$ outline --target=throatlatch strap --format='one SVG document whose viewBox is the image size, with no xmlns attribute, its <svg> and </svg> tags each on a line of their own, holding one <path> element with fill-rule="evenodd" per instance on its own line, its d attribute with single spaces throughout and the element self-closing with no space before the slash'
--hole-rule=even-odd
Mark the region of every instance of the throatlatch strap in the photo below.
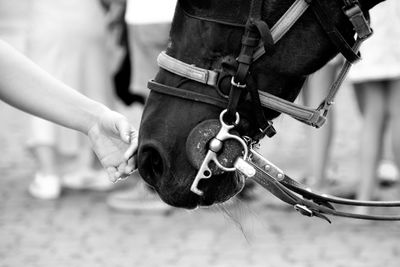
<svg viewBox="0 0 400 267">
<path fill-rule="evenodd" d="M 362 43 L 371 36 L 373 32 L 361 9 L 357 0 L 344 0 L 345 4 L 344 11 L 346 15 L 349 19 L 353 26 L 357 34 L 357 37 L 355 43 L 352 48 L 353 54 L 358 54 L 359 49 Z M 346 60 L 342 67 L 340 72 L 334 83 L 332 85 L 327 96 L 317 109 L 319 111 L 326 117 L 333 103 L 333 101 L 338 91 L 349 71 L 352 65 L 352 61 Z"/>
<path fill-rule="evenodd" d="M 348 61 L 352 63 L 357 62 L 360 58 L 360 53 L 354 52 L 352 48 L 337 28 L 332 22 L 324 7 L 320 4 L 319 0 L 312 0 L 311 7 L 314 13 L 320 24 L 332 42 L 338 49 L 346 59 Z"/>
</svg>

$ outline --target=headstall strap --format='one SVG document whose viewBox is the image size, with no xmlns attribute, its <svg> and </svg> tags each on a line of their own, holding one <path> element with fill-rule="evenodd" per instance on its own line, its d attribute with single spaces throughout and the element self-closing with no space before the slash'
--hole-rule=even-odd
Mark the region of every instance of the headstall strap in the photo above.
<svg viewBox="0 0 400 267">
<path fill-rule="evenodd" d="M 252 62 L 253 51 L 257 45 L 259 40 L 259 33 L 254 29 L 253 21 L 260 17 L 259 13 L 261 9 L 257 9 L 257 7 L 262 5 L 263 0 L 252 0 L 249 13 L 249 17 L 246 24 L 245 31 L 242 37 L 242 45 L 240 53 L 237 58 L 238 64 L 237 70 L 235 75 L 232 79 L 227 109 L 228 111 L 226 115 L 233 119 L 236 112 L 238 104 L 243 92 L 243 89 L 246 89 L 247 85 L 246 80 L 248 75 L 248 71 Z"/>
<path fill-rule="evenodd" d="M 254 112 L 260 131 L 254 138 L 259 140 L 266 135 L 272 137 L 276 132 L 272 125 L 272 123 L 266 119 L 262 107 L 258 91 L 254 83 L 250 84 L 253 86 L 248 86 L 249 70 L 252 63 L 254 54 L 261 39 L 264 44 L 265 51 L 272 51 L 274 43 L 269 27 L 265 22 L 261 20 L 263 0 L 252 0 L 249 15 L 249 17 L 246 24 L 245 31 L 242 37 L 242 44 L 241 51 L 237 59 L 238 63 L 238 67 L 236 73 L 232 78 L 227 110 L 228 110 L 227 115 L 231 117 L 236 113 L 237 106 L 245 88 L 249 91 L 254 107 Z"/>
</svg>

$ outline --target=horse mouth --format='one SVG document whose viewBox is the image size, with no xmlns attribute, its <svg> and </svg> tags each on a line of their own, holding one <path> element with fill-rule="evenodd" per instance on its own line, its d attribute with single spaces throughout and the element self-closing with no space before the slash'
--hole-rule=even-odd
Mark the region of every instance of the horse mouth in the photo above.
<svg viewBox="0 0 400 267">
<path fill-rule="evenodd" d="M 180 208 L 191 209 L 201 206 L 209 206 L 227 201 L 241 191 L 244 186 L 244 178 L 232 172 L 225 173 L 213 176 L 208 179 L 201 180 L 198 185 L 200 190 L 205 193 L 201 196 L 194 193 L 190 190 L 196 171 L 191 167 L 184 168 L 185 164 L 171 164 L 172 159 L 157 141 L 153 140 L 149 142 L 143 143 L 139 146 L 138 160 L 139 166 L 139 172 L 141 176 L 147 183 L 153 187 L 163 201 L 172 206 Z M 178 166 L 184 166 L 179 169 Z"/>
<path fill-rule="evenodd" d="M 235 175 L 228 175 L 224 174 L 215 176 L 205 181 L 200 182 L 199 186 L 204 193 L 204 194 L 200 196 L 190 191 L 191 192 L 185 191 L 189 193 L 183 193 L 183 197 L 178 197 L 174 199 L 177 200 L 173 203 L 177 206 L 188 209 L 191 209 L 199 207 L 209 207 L 213 205 L 223 203 L 227 201 L 239 193 L 243 189 L 245 184 L 245 180 L 243 176 Z"/>
<path fill-rule="evenodd" d="M 176 185 L 174 177 L 170 177 L 170 179 L 158 184 L 154 185 L 155 190 L 163 201 L 169 205 L 179 208 L 190 209 L 188 210 L 195 209 L 199 207 L 209 207 L 215 204 L 219 204 L 227 201 L 240 192 L 243 188 L 245 183 L 244 178 L 233 174 L 234 177 L 228 177 L 232 175 L 224 175 L 227 177 L 221 179 L 222 175 L 214 176 L 208 180 L 201 183 L 200 187 L 204 194 L 200 196 L 190 191 L 190 183 L 185 183 L 178 186 Z M 149 183 L 149 178 L 142 177 Z M 225 182 L 229 179 L 229 183 Z M 191 179 L 184 179 L 187 181 Z"/>
</svg>

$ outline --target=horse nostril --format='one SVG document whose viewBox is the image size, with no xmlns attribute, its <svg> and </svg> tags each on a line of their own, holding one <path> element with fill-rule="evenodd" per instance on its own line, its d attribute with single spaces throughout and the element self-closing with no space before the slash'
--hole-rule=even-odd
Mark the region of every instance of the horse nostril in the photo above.
<svg viewBox="0 0 400 267">
<path fill-rule="evenodd" d="M 152 146 L 146 146 L 141 149 L 139 163 L 140 161 L 139 168 L 140 172 L 143 177 L 154 187 L 160 180 L 163 176 L 165 171 L 166 171 L 163 158 L 160 151 L 156 147 Z"/>
</svg>

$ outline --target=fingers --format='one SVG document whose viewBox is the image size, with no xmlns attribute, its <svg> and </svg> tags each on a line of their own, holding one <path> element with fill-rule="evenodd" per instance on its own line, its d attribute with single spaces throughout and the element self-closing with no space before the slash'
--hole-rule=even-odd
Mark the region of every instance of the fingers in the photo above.
<svg viewBox="0 0 400 267">
<path fill-rule="evenodd" d="M 106 170 L 110 181 L 114 183 L 120 178 L 118 176 L 117 178 L 116 172 L 117 174 L 117 169 L 114 167 L 108 167 Z"/>
<path fill-rule="evenodd" d="M 129 174 L 133 172 L 136 166 L 135 165 L 135 160 L 132 156 L 127 162 L 127 164 L 124 171 L 127 174 Z"/>
<path fill-rule="evenodd" d="M 111 182 L 115 183 L 119 181 L 127 178 L 134 172 L 135 168 L 135 160 L 132 156 L 128 161 L 122 163 L 117 167 L 108 167 L 107 170 L 108 175 Z"/>
<path fill-rule="evenodd" d="M 117 124 L 117 128 L 119 132 L 119 134 L 122 140 L 130 145 L 124 154 L 124 159 L 127 160 L 131 158 L 136 151 L 138 146 L 138 131 L 125 120 L 127 119 L 121 119 Z"/>
<path fill-rule="evenodd" d="M 125 179 L 130 176 L 130 173 L 127 173 L 119 171 L 117 168 L 113 167 L 109 167 L 108 169 L 107 167 L 107 171 L 109 178 L 109 180 L 113 183 L 115 183 L 121 180 Z"/>
<path fill-rule="evenodd" d="M 113 159 L 113 162 L 111 166 L 108 164 L 103 164 L 104 166 L 108 165 L 107 172 L 110 180 L 115 183 L 119 180 L 129 177 L 135 168 L 135 161 L 133 156 L 137 150 L 138 144 L 138 131 L 129 123 L 125 117 L 115 112 L 115 116 L 111 116 L 112 118 L 112 133 L 116 134 L 120 137 L 121 141 L 129 145 L 126 151 L 122 151 L 123 153 L 122 158 L 117 159 Z M 121 150 L 121 147 L 117 148 Z"/>
</svg>

